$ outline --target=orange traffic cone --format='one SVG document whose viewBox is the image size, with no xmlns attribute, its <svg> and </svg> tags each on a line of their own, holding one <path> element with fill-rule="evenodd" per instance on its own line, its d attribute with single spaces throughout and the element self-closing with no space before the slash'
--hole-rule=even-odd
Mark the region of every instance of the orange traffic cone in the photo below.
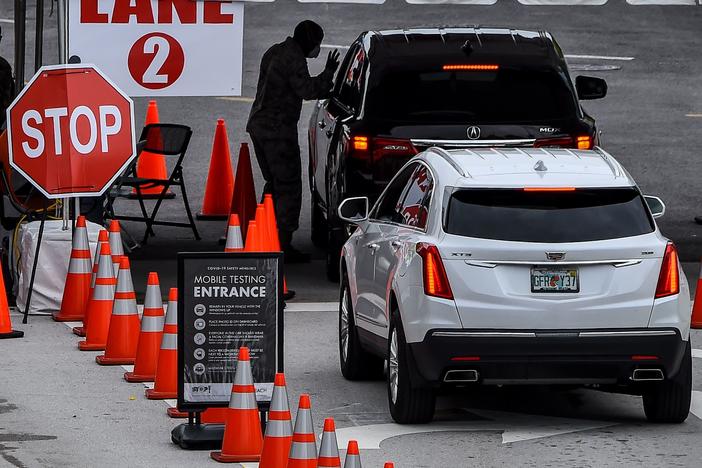
<svg viewBox="0 0 702 468">
<path fill-rule="evenodd" d="M 253 218 L 255 214 L 256 206 L 256 199 L 254 182 L 248 143 L 242 143 L 237 164 L 236 174 L 230 212 L 238 215 L 242 226 L 246 229 Z M 248 232 L 241 232 L 245 243 Z"/>
<path fill-rule="evenodd" d="M 97 246 L 95 252 L 94 260 L 92 264 L 92 271 L 89 294 L 88 305 L 92 297 L 98 270 L 100 254 L 102 244 L 109 243 L 109 236 L 108 231 L 103 229 L 99 233 Z M 87 329 L 89 307 L 87 307 L 83 318 L 83 326 L 73 327 L 72 332 L 78 336 L 85 337 L 86 327 Z"/>
<path fill-rule="evenodd" d="M 164 321 L 164 314 L 158 275 L 156 272 L 150 272 L 148 278 L 144 306 L 133 371 L 124 373 L 124 379 L 129 382 L 154 382 L 159 351 L 162 340 Z"/>
<path fill-rule="evenodd" d="M 121 227 L 118 220 L 112 220 L 108 228 L 109 234 L 109 242 L 111 251 L 114 273 L 116 279 L 120 268 L 121 257 L 125 255 L 121 235 Z"/>
<path fill-rule="evenodd" d="M 86 334 L 86 340 L 79 342 L 78 346 L 81 351 L 93 351 L 105 349 L 112 310 L 116 284 L 116 280 L 113 274 L 112 260 L 109 242 L 101 245 L 100 257 L 98 264 L 98 271 L 92 296 L 89 302 L 87 314 L 89 318 L 88 322 L 85 328 Z"/>
<path fill-rule="evenodd" d="M 322 467 L 341 468 L 341 463 L 339 454 L 335 429 L 334 418 L 326 418 L 324 422 L 323 434 L 320 446 L 317 466 Z"/>
<path fill-rule="evenodd" d="M 0 339 L 20 338 L 24 336 L 24 331 L 14 330 L 13 331 L 9 310 L 2 268 L 0 268 Z"/>
<path fill-rule="evenodd" d="M 167 170 L 164 155 L 143 151 L 139 156 L 137 163 L 137 176 L 141 178 L 158 179 L 164 180 L 168 179 Z M 155 124 L 159 124 L 159 116 L 157 104 L 155 100 L 151 100 L 148 104 L 144 125 Z M 158 198 L 164 187 L 149 187 L 139 188 L 143 199 Z M 169 191 L 164 198 L 174 198 L 175 194 Z M 132 198 L 136 196 L 136 188 L 131 193 Z"/>
<path fill-rule="evenodd" d="M 225 252 L 235 252 L 243 250 L 243 244 L 239 220 L 238 214 L 230 214 L 229 219 L 226 240 L 225 248 Z"/>
<path fill-rule="evenodd" d="M 702 266 L 698 278 L 694 300 L 692 312 L 691 328 L 698 329 L 702 329 Z"/>
<path fill-rule="evenodd" d="M 229 214 L 233 195 L 234 183 L 229 144 L 224 119 L 218 119 L 215 131 L 211 156 L 202 209 L 197 215 L 197 219 L 227 219 Z"/>
<path fill-rule="evenodd" d="M 122 256 L 121 260 L 109 329 L 104 355 L 96 356 L 96 362 L 101 365 L 118 365 L 133 364 L 135 359 L 138 340 L 140 332 L 140 323 L 128 256 Z"/>
<path fill-rule="evenodd" d="M 286 466 L 292 441 L 292 424 L 284 373 L 277 373 L 275 376 L 273 393 L 268 414 L 268 418 L 260 461 L 259 468 L 276 468 Z"/>
<path fill-rule="evenodd" d="M 344 464 L 344 468 L 362 468 L 359 449 L 358 444 L 356 440 L 350 440 L 348 443 L 345 461 Z"/>
<path fill-rule="evenodd" d="M 92 264 L 85 217 L 79 215 L 73 235 L 71 255 L 63 293 L 60 311 L 53 314 L 53 320 L 60 322 L 83 320 L 89 299 L 91 282 Z"/>
<path fill-rule="evenodd" d="M 291 447 L 288 460 L 287 468 L 317 468 L 317 450 L 311 413 L 311 409 L 310 398 L 308 394 L 300 394 L 298 410 L 296 417 Z"/>
<path fill-rule="evenodd" d="M 274 205 L 272 194 L 264 194 L 264 205 L 265 217 L 267 225 L 267 229 L 270 239 L 270 246 L 269 250 L 275 252 L 280 252 L 281 250 Z M 287 282 L 285 277 L 283 277 L 283 296 L 284 300 L 292 299 L 296 293 L 294 290 L 289 290 L 287 286 Z"/>
<path fill-rule="evenodd" d="M 156 369 L 154 388 L 145 390 L 145 396 L 149 399 L 172 399 L 177 397 L 177 322 L 178 292 L 177 288 L 171 288 L 169 292 L 168 303 L 161 344 Z"/>
<path fill-rule="evenodd" d="M 257 224 L 255 220 L 249 222 L 247 231 L 247 235 L 245 243 L 244 252 L 260 252 L 259 246 L 260 248 L 257 232 Z"/>
<path fill-rule="evenodd" d="M 385 468 L 394 468 L 394 463 L 392 462 L 385 462 L 384 467 Z"/>
<path fill-rule="evenodd" d="M 254 220 L 256 221 L 257 229 L 257 233 L 260 244 L 260 249 L 265 252 L 269 251 L 271 244 L 270 239 L 270 235 L 267 222 L 264 206 L 263 204 L 257 204 Z"/>
<path fill-rule="evenodd" d="M 252 374 L 248 347 L 240 347 L 238 355 L 236 372 L 229 405 L 221 451 L 210 452 L 211 458 L 219 462 L 229 463 L 236 462 L 254 462 L 259 461 L 263 442 L 258 406 L 256 401 L 254 384 Z"/>
</svg>

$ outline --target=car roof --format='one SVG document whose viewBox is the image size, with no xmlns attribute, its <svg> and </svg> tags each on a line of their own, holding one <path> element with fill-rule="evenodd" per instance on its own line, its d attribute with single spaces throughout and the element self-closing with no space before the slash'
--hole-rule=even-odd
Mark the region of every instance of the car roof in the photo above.
<svg viewBox="0 0 702 468">
<path fill-rule="evenodd" d="M 496 27 L 472 26 L 470 27 L 434 27 L 371 31 L 364 33 L 371 61 L 384 62 L 394 58 L 405 60 L 410 57 L 414 60 L 424 59 L 442 63 L 491 62 L 503 64 L 538 66 L 564 63 L 564 58 L 549 32 Z M 467 54 L 463 47 L 468 41 L 471 51 Z"/>
<path fill-rule="evenodd" d="M 632 178 L 616 159 L 597 146 L 594 150 L 574 150 L 558 148 L 491 148 L 446 150 L 439 148 L 430 148 L 419 156 L 445 176 L 444 185 L 475 187 L 517 188 L 524 187 L 628 187 L 636 185 Z"/>
</svg>

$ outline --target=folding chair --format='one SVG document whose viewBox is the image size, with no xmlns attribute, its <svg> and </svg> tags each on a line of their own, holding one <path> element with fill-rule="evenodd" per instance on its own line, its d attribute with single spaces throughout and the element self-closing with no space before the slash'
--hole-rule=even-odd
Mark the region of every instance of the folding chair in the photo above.
<svg viewBox="0 0 702 468">
<path fill-rule="evenodd" d="M 112 219 L 141 222 L 145 223 L 146 227 L 142 244 L 146 244 L 149 236 L 155 235 L 152 227 L 156 225 L 163 226 L 186 227 L 191 228 L 197 241 L 201 239 L 196 226 L 188 201 L 185 184 L 183 177 L 182 165 L 192 133 L 191 127 L 175 124 L 151 124 L 144 127 L 139 141 L 138 150 L 139 155 L 144 151 L 177 158 L 175 165 L 168 179 L 154 179 L 137 177 L 136 172 L 137 157 L 108 192 L 105 208 L 106 216 Z M 167 196 L 170 187 L 179 186 L 189 223 L 155 220 L 163 201 Z M 116 215 L 114 211 L 114 199 L 119 198 L 130 198 L 134 190 L 143 216 L 136 216 Z M 141 190 L 161 186 L 162 190 L 151 213 L 147 212 Z"/>
</svg>

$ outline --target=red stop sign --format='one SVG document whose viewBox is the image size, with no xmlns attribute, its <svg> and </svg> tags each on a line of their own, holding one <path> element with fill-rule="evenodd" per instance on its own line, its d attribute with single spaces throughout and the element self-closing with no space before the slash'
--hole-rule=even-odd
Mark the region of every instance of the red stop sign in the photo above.
<svg viewBox="0 0 702 468">
<path fill-rule="evenodd" d="M 136 155 L 134 129 L 133 102 L 93 65 L 78 64 L 42 67 L 8 108 L 8 134 L 11 165 L 50 199 L 76 196 L 100 196 Z"/>
</svg>

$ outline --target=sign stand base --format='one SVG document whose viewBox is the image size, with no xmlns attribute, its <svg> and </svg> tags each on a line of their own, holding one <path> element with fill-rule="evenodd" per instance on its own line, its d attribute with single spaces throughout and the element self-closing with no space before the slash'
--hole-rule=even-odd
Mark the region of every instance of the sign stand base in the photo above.
<svg viewBox="0 0 702 468">
<path fill-rule="evenodd" d="M 171 432 L 171 439 L 174 444 L 185 450 L 216 450 L 221 449 L 225 426 L 222 424 L 202 424 L 200 420 L 200 413 L 189 412 L 188 423 L 181 424 L 175 427 Z"/>
</svg>

